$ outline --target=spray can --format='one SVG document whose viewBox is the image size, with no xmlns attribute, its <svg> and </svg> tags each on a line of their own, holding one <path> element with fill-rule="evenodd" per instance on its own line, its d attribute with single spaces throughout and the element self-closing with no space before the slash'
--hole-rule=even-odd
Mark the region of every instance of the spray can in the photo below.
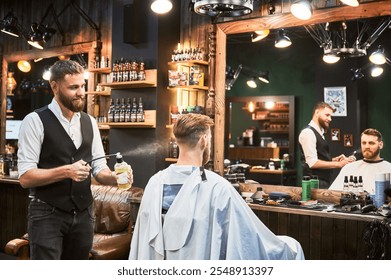
<svg viewBox="0 0 391 280">
<path fill-rule="evenodd" d="M 123 160 L 123 156 L 119 153 L 117 153 L 116 158 L 116 162 L 114 166 L 114 170 L 117 178 L 117 184 L 119 189 L 124 190 L 131 188 L 131 184 L 129 183 L 128 178 L 129 165 Z"/>
</svg>

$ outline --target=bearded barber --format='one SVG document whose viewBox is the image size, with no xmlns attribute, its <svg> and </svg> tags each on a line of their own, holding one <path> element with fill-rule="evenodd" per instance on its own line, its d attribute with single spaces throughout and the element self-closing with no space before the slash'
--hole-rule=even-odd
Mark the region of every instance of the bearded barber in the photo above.
<svg viewBox="0 0 391 280">
<path fill-rule="evenodd" d="M 329 147 L 328 143 L 325 139 L 324 134 L 327 130 L 332 119 L 331 116 L 335 109 L 325 102 L 319 102 L 314 106 L 313 111 L 312 119 L 306 128 L 303 129 L 299 135 L 299 141 L 302 155 L 301 157 L 303 172 L 303 176 L 310 176 L 314 175 L 318 176 L 319 182 L 319 188 L 326 189 L 330 187 L 331 183 L 331 175 L 332 169 L 337 169 L 341 168 L 350 162 L 354 161 L 354 158 L 346 156 L 342 154 L 336 157 L 332 158 L 329 152 Z"/>
<path fill-rule="evenodd" d="M 86 103 L 84 71 L 83 67 L 75 61 L 69 60 L 62 60 L 56 62 L 50 69 L 51 74 L 50 85 L 54 95 L 51 103 L 27 115 L 22 122 L 19 136 L 18 165 L 20 183 L 23 188 L 28 188 L 31 200 L 29 205 L 28 222 L 28 227 L 30 254 L 31 259 L 55 260 L 64 259 L 88 259 L 92 246 L 94 227 L 94 215 L 92 210 L 91 173 L 100 184 L 117 185 L 117 179 L 107 165 L 105 158 L 96 160 L 89 165 L 87 161 L 104 156 L 104 151 L 98 127 L 95 119 L 82 111 Z M 128 178 L 131 184 L 134 179 L 130 170 Z"/>
</svg>

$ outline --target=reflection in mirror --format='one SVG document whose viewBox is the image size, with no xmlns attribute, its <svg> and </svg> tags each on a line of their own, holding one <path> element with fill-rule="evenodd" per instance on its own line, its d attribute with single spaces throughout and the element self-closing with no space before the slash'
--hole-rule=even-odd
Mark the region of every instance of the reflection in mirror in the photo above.
<svg viewBox="0 0 391 280">
<path fill-rule="evenodd" d="M 225 157 L 234 163 L 243 162 L 253 165 L 261 165 L 266 163 L 271 159 L 281 159 L 288 154 L 291 161 L 295 158 L 294 151 L 294 96 L 258 96 L 256 97 L 228 97 L 226 103 L 226 141 L 225 146 L 226 148 Z"/>
</svg>

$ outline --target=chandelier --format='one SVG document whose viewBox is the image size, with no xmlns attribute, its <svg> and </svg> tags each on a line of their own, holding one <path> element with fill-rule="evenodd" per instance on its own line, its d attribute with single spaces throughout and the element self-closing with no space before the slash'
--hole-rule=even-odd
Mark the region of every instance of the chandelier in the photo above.
<svg viewBox="0 0 391 280">
<path fill-rule="evenodd" d="M 241 16 L 249 14 L 253 11 L 253 0 L 191 0 L 194 4 L 194 11 L 201 15 L 207 15 L 213 17 L 234 17 Z"/>
<path fill-rule="evenodd" d="M 316 25 L 310 25 L 304 26 L 307 31 L 316 42 L 323 50 L 324 53 L 323 60 L 330 63 L 333 63 L 337 61 L 341 58 L 345 58 L 358 57 L 367 55 L 367 50 L 390 25 L 391 23 L 391 17 L 386 17 L 379 20 L 373 20 L 369 19 L 363 20 L 359 20 L 352 22 L 329 22 Z"/>
</svg>

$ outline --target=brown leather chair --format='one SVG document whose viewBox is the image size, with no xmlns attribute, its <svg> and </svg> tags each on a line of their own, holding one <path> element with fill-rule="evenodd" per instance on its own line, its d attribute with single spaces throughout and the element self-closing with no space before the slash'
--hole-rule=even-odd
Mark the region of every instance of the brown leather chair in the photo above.
<svg viewBox="0 0 391 280">
<path fill-rule="evenodd" d="M 90 259 L 105 259 L 120 260 L 128 258 L 133 229 L 136 219 L 139 205 L 143 192 L 142 188 L 133 187 L 128 190 L 120 190 L 115 186 L 94 185 L 94 183 L 91 188 L 94 199 L 95 219 L 95 231 L 92 249 L 90 253 Z M 11 255 L 15 256 L 19 259 L 29 259 L 28 235 L 26 233 L 23 237 L 11 240 L 5 245 L 5 253 Z"/>
</svg>

